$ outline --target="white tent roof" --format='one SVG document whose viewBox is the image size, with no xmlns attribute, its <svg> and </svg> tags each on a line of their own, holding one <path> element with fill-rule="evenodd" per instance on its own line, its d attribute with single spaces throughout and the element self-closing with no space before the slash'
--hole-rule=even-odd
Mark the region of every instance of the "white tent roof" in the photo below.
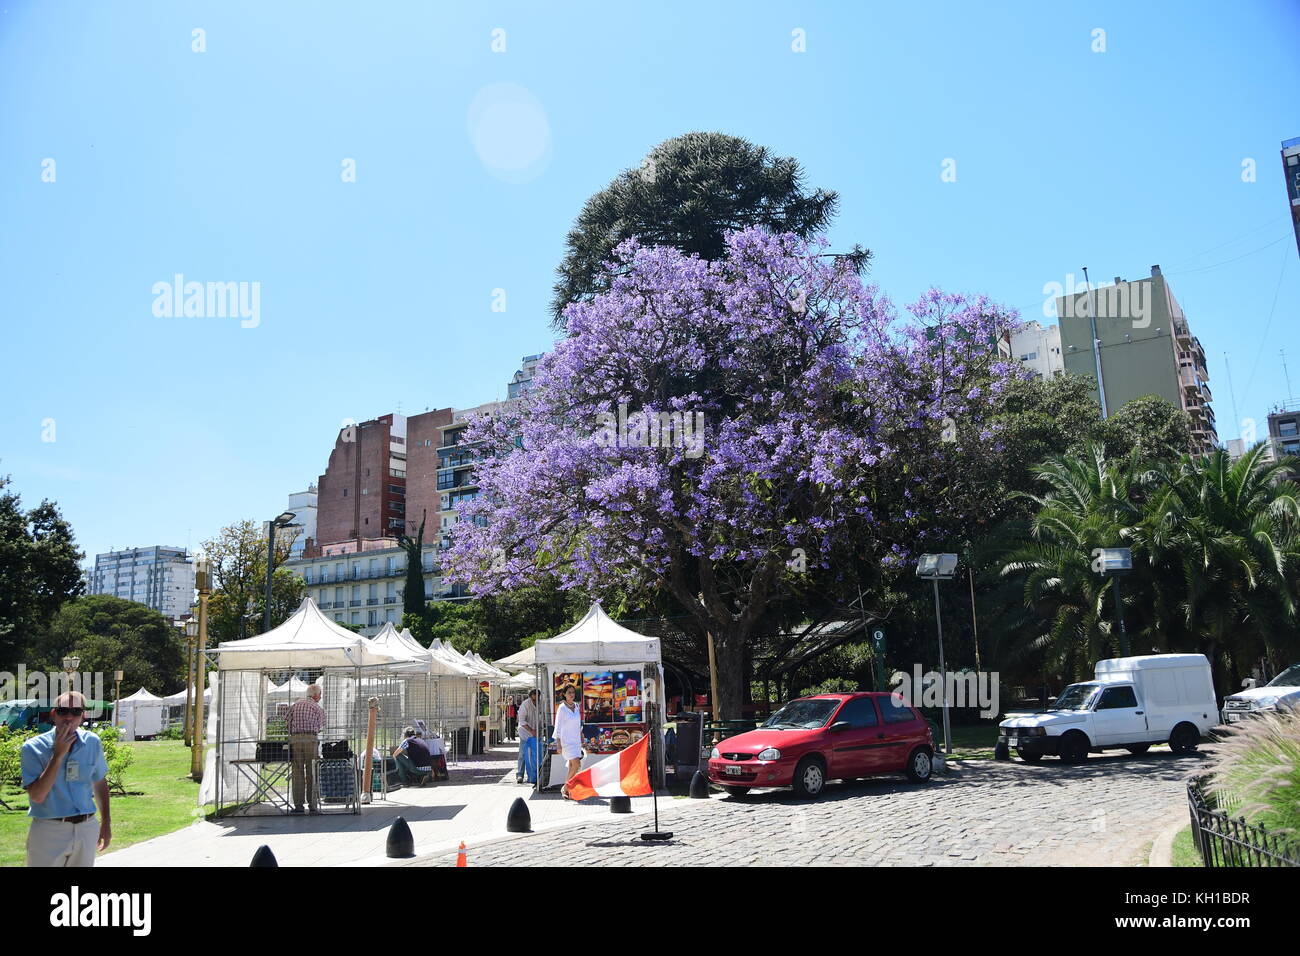
<svg viewBox="0 0 1300 956">
<path fill-rule="evenodd" d="M 502 682 L 500 686 L 507 690 L 532 690 L 535 686 L 535 679 L 532 675 L 520 673 Z"/>
<path fill-rule="evenodd" d="M 218 647 L 221 669 L 345 667 L 392 663 L 394 658 L 365 639 L 330 620 L 322 613 L 309 596 L 286 621 L 266 633 L 243 640 L 222 642 Z"/>
<path fill-rule="evenodd" d="M 449 646 L 435 638 L 429 649 L 433 654 L 435 660 L 439 660 L 452 669 L 451 673 L 463 676 L 480 678 L 485 676 L 480 668 L 469 661 Z"/>
<path fill-rule="evenodd" d="M 511 672 L 529 670 L 535 667 L 536 663 L 534 645 L 515 653 L 492 662 L 495 667 Z"/>
<path fill-rule="evenodd" d="M 432 656 L 431 652 L 420 644 L 407 630 L 400 632 L 388 621 L 383 627 L 370 641 L 372 646 L 401 660 L 414 661 L 429 661 Z"/>
<path fill-rule="evenodd" d="M 138 691 L 127 697 L 121 698 L 119 702 L 162 702 L 163 699 L 141 687 Z"/>
<path fill-rule="evenodd" d="M 608 665 L 661 662 L 660 638 L 638 634 L 616 623 L 595 603 L 581 620 L 568 630 L 552 638 L 538 641 L 534 644 L 536 662 L 546 664 L 584 664 Z"/>
<path fill-rule="evenodd" d="M 466 652 L 465 657 L 474 664 L 480 667 L 480 669 L 492 679 L 498 681 L 506 679 L 510 676 L 507 672 L 495 667 L 486 661 L 479 655 L 471 650 Z"/>
<path fill-rule="evenodd" d="M 187 690 L 182 690 L 174 694 L 161 699 L 170 705 L 184 704 L 186 700 L 187 694 Z M 204 696 L 205 700 L 210 699 L 212 688 L 209 686 L 204 689 Z"/>
<path fill-rule="evenodd" d="M 292 677 L 281 686 L 273 686 L 268 689 L 268 694 L 305 694 L 309 685 L 304 681 L 296 677 Z"/>
</svg>

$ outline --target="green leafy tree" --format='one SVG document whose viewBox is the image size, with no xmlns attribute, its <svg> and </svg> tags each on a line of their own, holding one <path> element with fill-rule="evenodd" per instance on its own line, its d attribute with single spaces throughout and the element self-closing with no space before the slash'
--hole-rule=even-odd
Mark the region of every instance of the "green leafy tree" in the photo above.
<svg viewBox="0 0 1300 956">
<path fill-rule="evenodd" d="M 416 532 L 413 536 L 401 532 L 398 536 L 398 544 L 406 553 L 407 558 L 403 604 L 404 614 L 422 615 L 426 602 L 422 559 L 427 512 L 422 514 L 417 530 L 413 521 L 409 523 Z"/>
<path fill-rule="evenodd" d="M 652 150 L 637 169 L 624 171 L 586 203 L 568 236 L 566 254 L 559 267 L 552 308 L 557 328 L 563 326 L 562 313 L 567 303 L 591 297 L 608 288 L 609 277 L 602 269 L 619 243 L 636 235 L 644 244 L 667 245 L 710 260 L 724 257 L 726 231 L 761 225 L 775 232 L 790 232 L 806 238 L 824 230 L 834 217 L 838 194 L 824 190 L 805 192 L 801 167 L 793 158 L 773 156 L 767 148 L 718 132 L 694 132 L 664 141 Z M 868 251 L 856 248 L 850 254 L 862 265 L 871 257 Z"/>
<path fill-rule="evenodd" d="M 11 672 L 32 643 L 40 638 L 57 610 L 68 600 L 82 593 L 85 587 L 79 566 L 85 555 L 77 548 L 72 530 L 53 503 L 44 500 L 35 508 L 23 511 L 19 495 L 8 490 L 9 476 L 0 476 L 0 665 Z"/>
<path fill-rule="evenodd" d="M 50 670 L 59 670 L 62 657 L 72 654 L 81 658 L 79 671 L 105 673 L 110 679 L 114 671 L 123 670 L 122 690 L 125 696 L 142 686 L 161 696 L 176 692 L 185 686 L 185 644 L 177 629 L 165 616 L 142 604 L 108 595 L 87 595 L 67 602 L 56 614 L 46 634 L 37 647 L 37 666 Z"/>
<path fill-rule="evenodd" d="M 1159 396 L 1151 395 L 1126 402 L 1098 427 L 1091 430 L 1097 439 L 1103 441 L 1107 456 L 1112 459 L 1121 458 L 1133 451 L 1143 462 L 1175 461 L 1187 453 L 1190 446 L 1191 419 L 1187 413 Z"/>
<path fill-rule="evenodd" d="M 216 537 L 203 543 L 204 552 L 209 559 L 215 591 L 209 601 L 208 644 L 237 639 L 261 632 L 265 605 L 265 590 L 267 539 L 258 524 L 250 520 L 243 520 L 223 528 Z M 272 628 L 281 623 L 298 607 L 306 593 L 305 585 L 298 576 L 281 566 L 290 556 L 293 538 L 277 534 L 275 546 L 275 572 L 272 579 Z"/>
</svg>

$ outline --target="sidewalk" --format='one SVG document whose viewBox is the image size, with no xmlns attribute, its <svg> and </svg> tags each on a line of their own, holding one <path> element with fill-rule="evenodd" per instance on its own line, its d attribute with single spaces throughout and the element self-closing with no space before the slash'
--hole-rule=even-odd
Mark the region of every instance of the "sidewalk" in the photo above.
<svg viewBox="0 0 1300 956">
<path fill-rule="evenodd" d="M 101 856 L 96 862 L 97 867 L 132 866 L 247 866 L 259 845 L 268 844 L 281 866 L 325 866 L 386 865 L 385 846 L 389 828 L 399 815 L 405 818 L 412 831 L 418 856 L 455 850 L 462 840 L 469 847 L 506 836 L 506 818 L 513 800 L 522 796 L 528 804 L 534 832 L 611 817 L 607 800 L 597 798 L 579 803 L 563 800 L 556 791 L 536 795 L 530 786 L 515 784 L 517 744 L 506 743 L 483 755 L 465 758 L 450 767 L 450 781 L 423 788 L 402 788 L 352 814 L 220 818 L 214 822 L 200 820 L 181 830 Z M 645 812 L 651 808 L 651 797 L 632 798 L 633 813 Z"/>
</svg>

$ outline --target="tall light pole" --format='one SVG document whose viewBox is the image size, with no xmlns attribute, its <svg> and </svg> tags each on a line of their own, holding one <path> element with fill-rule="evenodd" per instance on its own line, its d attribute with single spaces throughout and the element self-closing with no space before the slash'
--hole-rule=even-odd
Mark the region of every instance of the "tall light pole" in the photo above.
<svg viewBox="0 0 1300 956">
<path fill-rule="evenodd" d="M 1130 652 L 1123 612 L 1120 590 L 1120 575 L 1132 569 L 1131 548 L 1098 548 L 1091 551 L 1093 571 L 1106 577 L 1110 577 L 1112 581 L 1117 621 L 1119 628 L 1121 657 L 1128 657 Z"/>
<path fill-rule="evenodd" d="M 206 675 L 205 659 L 207 635 L 207 608 L 211 590 L 210 564 L 206 556 L 198 556 L 195 561 L 195 581 L 199 597 L 198 644 L 195 662 L 195 698 L 192 745 L 191 750 L 191 778 L 197 782 L 201 781 L 203 775 L 204 703 L 203 698 Z"/>
<path fill-rule="evenodd" d="M 296 517 L 296 513 L 285 511 L 268 523 L 268 540 L 267 569 L 265 591 L 265 604 L 263 616 L 263 632 L 271 631 L 272 603 L 272 584 L 274 565 L 274 545 L 276 528 L 290 525 Z"/>
<path fill-rule="evenodd" d="M 933 584 L 938 638 L 940 676 L 943 705 L 944 754 L 951 754 L 949 705 L 947 691 L 948 682 L 944 652 L 941 616 L 939 600 L 938 581 L 954 578 L 958 558 L 956 554 L 923 554 L 918 561 L 916 573 L 919 578 L 932 580 Z"/>
</svg>

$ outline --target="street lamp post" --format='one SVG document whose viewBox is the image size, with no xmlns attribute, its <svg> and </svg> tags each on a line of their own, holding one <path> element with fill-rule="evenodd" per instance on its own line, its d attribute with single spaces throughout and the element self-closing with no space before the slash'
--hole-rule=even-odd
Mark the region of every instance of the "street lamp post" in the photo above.
<svg viewBox="0 0 1300 956">
<path fill-rule="evenodd" d="M 201 781 L 203 774 L 203 743 L 204 705 L 203 698 L 206 675 L 205 659 L 207 636 L 207 607 L 211 590 L 210 563 L 204 555 L 195 559 L 195 582 L 199 597 L 198 640 L 195 662 L 195 697 L 191 759 L 191 778 L 196 781 Z"/>
<path fill-rule="evenodd" d="M 196 673 L 196 645 L 198 633 L 198 621 L 192 618 L 184 624 L 187 646 L 187 678 L 184 732 L 185 746 L 193 746 L 194 734 L 194 710 L 193 695 Z"/>
<path fill-rule="evenodd" d="M 933 584 L 938 640 L 940 677 L 943 706 L 944 754 L 951 754 L 951 739 L 949 709 L 947 690 L 948 683 L 944 650 L 938 586 L 939 580 L 947 580 L 954 577 L 957 563 L 957 554 L 923 554 L 918 561 L 916 573 L 919 578 L 932 580 Z"/>
<path fill-rule="evenodd" d="M 1130 652 L 1123 612 L 1120 585 L 1120 574 L 1132 570 L 1132 557 L 1130 548 L 1097 548 L 1092 551 L 1092 568 L 1094 572 L 1110 577 L 1112 581 L 1117 621 L 1119 629 L 1121 657 L 1128 657 Z"/>
<path fill-rule="evenodd" d="M 272 600 L 272 585 L 274 565 L 274 545 L 276 528 L 289 525 L 296 517 L 296 513 L 285 511 L 268 523 L 268 541 L 267 568 L 265 590 L 265 604 L 263 616 L 263 633 L 271 630 Z"/>
</svg>

